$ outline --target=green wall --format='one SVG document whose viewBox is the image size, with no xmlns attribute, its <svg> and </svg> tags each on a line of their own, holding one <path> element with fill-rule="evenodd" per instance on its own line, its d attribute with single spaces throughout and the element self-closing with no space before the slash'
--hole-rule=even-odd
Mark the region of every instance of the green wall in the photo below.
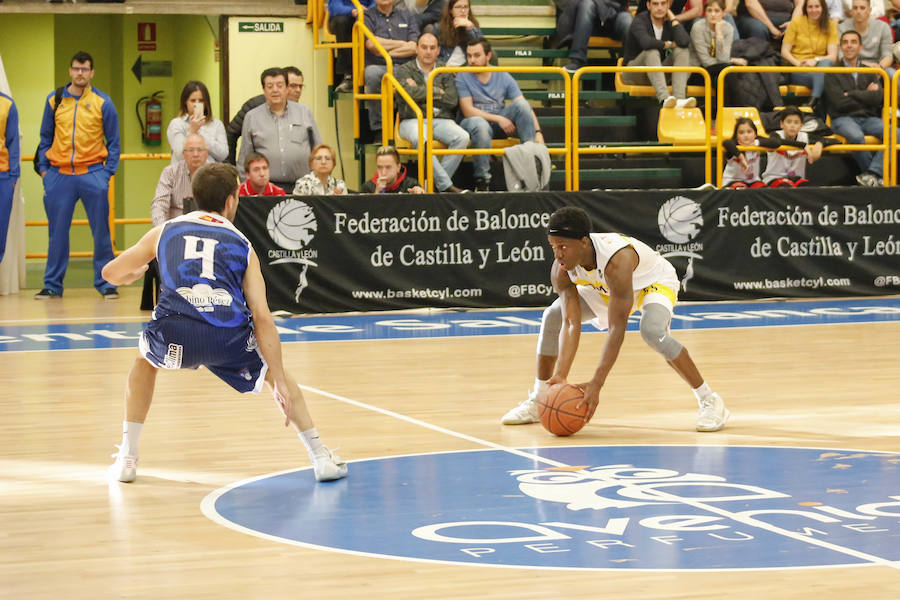
<svg viewBox="0 0 900 600">
<path fill-rule="evenodd" d="M 94 85 L 111 96 L 119 114 L 123 154 L 170 152 L 164 134 L 162 146 L 143 145 L 134 106 L 139 99 L 161 89 L 163 93 L 163 130 L 177 113 L 181 89 L 188 80 L 202 80 L 210 90 L 214 116 L 226 122 L 229 115 L 222 115 L 221 63 L 216 54 L 217 17 L 178 15 L 75 15 L 4 14 L 0 49 L 14 98 L 20 110 L 24 153 L 31 154 L 37 145 L 44 99 L 54 88 L 67 82 L 70 57 L 80 49 L 91 53 L 95 61 Z M 353 156 L 352 115 L 349 102 L 340 102 L 336 133 L 335 111 L 327 104 L 328 53 L 313 51 L 311 30 L 302 19 L 229 17 L 230 107 L 234 113 L 246 99 L 260 93 L 259 74 L 265 67 L 295 65 L 304 71 L 305 85 L 301 101 L 311 107 L 325 142 L 335 147 L 340 135 L 345 179 L 355 186 L 357 169 Z M 158 178 L 168 160 L 122 161 L 116 176 L 116 217 L 147 218 Z M 45 220 L 42 185 L 29 164 L 23 165 L 22 186 L 26 201 L 26 220 Z M 131 70 L 139 55 L 143 61 L 172 61 L 172 77 L 144 77 L 140 84 Z M 66 286 L 89 287 L 92 278 L 88 259 L 72 259 Z M 281 34 L 238 32 L 237 22 L 249 20 L 282 21 L 286 28 Z M 136 242 L 149 225 L 121 225 L 116 227 L 116 248 L 121 250 Z M 138 23 L 156 22 L 157 46 L 155 51 L 138 50 Z M 29 253 L 47 252 L 47 228 L 31 227 L 26 229 L 26 248 Z M 91 251 L 92 244 L 88 227 L 72 227 L 72 251 Z M 44 259 L 29 259 L 29 286 L 39 286 Z M 84 218 L 84 211 L 79 204 L 74 218 Z"/>
<path fill-rule="evenodd" d="M 215 117 L 221 118 L 220 63 L 216 61 L 214 32 L 217 18 L 180 15 L 52 15 L 12 14 L 3 16 L 3 34 L 0 38 L 0 49 L 13 97 L 20 112 L 23 154 L 32 154 L 37 146 L 44 99 L 54 88 L 67 82 L 69 62 L 75 52 L 85 50 L 95 58 L 95 76 L 92 84 L 112 97 L 119 116 L 123 153 L 146 153 L 169 152 L 164 132 L 167 124 L 177 113 L 181 89 L 186 81 L 199 78 L 210 89 Z M 167 160 L 122 161 L 116 177 L 116 216 L 129 218 L 146 218 L 159 175 Z M 162 146 L 143 145 L 135 110 L 136 100 L 158 90 L 164 91 Z M 26 199 L 26 220 L 45 220 L 42 183 L 28 162 L 22 166 L 22 190 Z M 141 84 L 131 70 L 140 53 L 143 61 L 172 61 L 172 77 L 144 77 Z M 138 52 L 137 31 L 139 22 L 155 22 L 157 29 L 157 50 Z M 116 247 L 121 250 L 134 243 L 150 227 L 146 225 L 121 225 L 116 228 Z M 28 227 L 26 231 L 26 250 L 30 253 L 47 252 L 46 227 Z M 72 227 L 72 251 L 91 251 L 92 245 L 88 227 Z M 37 285 L 31 271 L 42 272 L 44 259 L 29 259 L 29 285 Z M 90 285 L 91 278 L 74 280 L 67 276 L 67 285 Z M 74 218 L 84 218 L 84 212 L 79 202 Z M 77 267 L 79 260 L 73 259 L 72 266 Z"/>
</svg>

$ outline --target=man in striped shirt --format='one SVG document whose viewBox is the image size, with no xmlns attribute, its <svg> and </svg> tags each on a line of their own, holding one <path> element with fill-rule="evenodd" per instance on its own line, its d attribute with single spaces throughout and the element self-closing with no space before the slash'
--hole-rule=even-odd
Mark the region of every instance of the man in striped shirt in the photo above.
<svg viewBox="0 0 900 600">
<path fill-rule="evenodd" d="M 198 134 L 189 134 L 185 139 L 183 150 L 184 161 L 180 161 L 164 168 L 161 174 L 151 206 L 151 217 L 154 227 L 171 219 L 194 209 L 192 197 L 191 178 L 198 168 L 207 163 L 208 151 L 204 138 Z M 188 203 L 188 210 L 185 210 L 185 199 Z"/>
</svg>

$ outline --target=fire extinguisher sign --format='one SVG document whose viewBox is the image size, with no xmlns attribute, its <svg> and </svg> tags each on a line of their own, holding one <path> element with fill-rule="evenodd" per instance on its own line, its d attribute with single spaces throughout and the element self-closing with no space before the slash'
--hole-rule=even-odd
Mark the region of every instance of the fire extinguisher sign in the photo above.
<svg viewBox="0 0 900 600">
<path fill-rule="evenodd" d="M 137 51 L 157 51 L 157 41 L 156 22 L 139 22 L 137 25 Z"/>
</svg>

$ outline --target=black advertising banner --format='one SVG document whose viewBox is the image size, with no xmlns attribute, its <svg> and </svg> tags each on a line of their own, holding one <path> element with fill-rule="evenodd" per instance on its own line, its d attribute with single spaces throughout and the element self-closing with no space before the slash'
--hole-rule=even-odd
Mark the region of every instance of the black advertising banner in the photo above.
<svg viewBox="0 0 900 600">
<path fill-rule="evenodd" d="M 545 236 L 549 215 L 562 205 L 582 206 L 591 216 L 595 231 L 616 231 L 639 238 L 673 262 L 682 280 L 681 299 L 694 300 L 889 294 L 900 292 L 900 200 L 891 188 L 802 188 L 750 190 L 690 190 L 512 193 L 427 196 L 419 195 L 244 198 L 234 224 L 249 237 L 260 259 L 271 308 L 296 313 L 338 312 L 428 307 L 545 306 L 555 297 L 548 282 L 552 255 Z"/>
</svg>

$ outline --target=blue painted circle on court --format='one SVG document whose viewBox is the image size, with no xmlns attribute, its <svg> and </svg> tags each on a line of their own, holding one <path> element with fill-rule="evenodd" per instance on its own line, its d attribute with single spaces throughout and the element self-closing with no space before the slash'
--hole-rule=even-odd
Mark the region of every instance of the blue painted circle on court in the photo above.
<svg viewBox="0 0 900 600">
<path fill-rule="evenodd" d="M 576 446 L 514 450 L 480 450 L 391 457 L 352 462 L 348 479 L 317 485 L 309 468 L 239 482 L 208 495 L 202 506 L 207 516 L 230 527 L 269 539 L 332 550 L 393 558 L 495 566 L 590 569 L 753 569 L 878 564 L 900 560 L 900 454 L 832 449 L 735 446 Z"/>
</svg>

